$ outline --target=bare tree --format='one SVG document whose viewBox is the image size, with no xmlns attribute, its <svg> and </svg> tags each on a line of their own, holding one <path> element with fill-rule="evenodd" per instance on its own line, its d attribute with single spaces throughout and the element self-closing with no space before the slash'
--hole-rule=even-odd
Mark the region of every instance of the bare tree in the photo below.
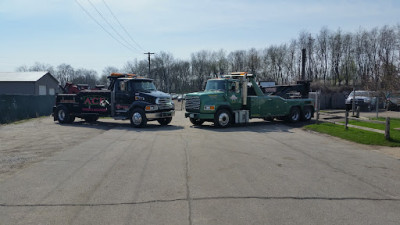
<svg viewBox="0 0 400 225">
<path fill-rule="evenodd" d="M 329 42 L 331 53 L 331 64 L 332 68 L 331 68 L 333 75 L 333 85 L 334 85 L 338 84 L 340 87 L 342 79 L 340 75 L 340 66 L 342 55 L 342 33 L 340 29 L 338 29 L 338 31 L 331 36 L 329 40 Z"/>
<path fill-rule="evenodd" d="M 64 63 L 62 64 L 61 64 L 56 67 L 57 69 L 55 73 L 55 77 L 59 80 L 60 84 L 60 85 L 64 86 L 67 81 L 71 81 L 74 80 L 75 73 L 74 68 L 70 65 Z"/>
<path fill-rule="evenodd" d="M 258 52 L 255 48 L 251 48 L 251 49 L 247 51 L 247 58 L 246 62 L 247 62 L 246 70 L 253 74 L 257 75 L 260 65 L 261 60 Z"/>
<path fill-rule="evenodd" d="M 317 36 L 317 46 L 318 46 L 316 51 L 317 59 L 319 67 L 319 73 L 322 74 L 322 78 L 325 85 L 326 82 L 328 73 L 328 46 L 329 34 L 329 30 L 325 27 L 320 30 L 320 32 Z"/>
<path fill-rule="evenodd" d="M 192 53 L 191 57 L 191 61 L 192 73 L 193 79 L 192 79 L 194 90 L 200 90 L 203 88 L 205 81 L 209 78 L 210 74 L 210 66 L 209 59 L 211 55 L 211 53 L 207 51 L 203 50 L 195 53 Z"/>
</svg>

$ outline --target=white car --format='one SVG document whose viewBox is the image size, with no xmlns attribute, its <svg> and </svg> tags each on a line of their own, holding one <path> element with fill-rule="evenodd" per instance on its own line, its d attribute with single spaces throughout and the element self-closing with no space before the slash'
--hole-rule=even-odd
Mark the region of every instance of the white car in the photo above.
<svg viewBox="0 0 400 225">
<path fill-rule="evenodd" d="M 353 90 L 345 100 L 346 108 L 348 110 L 352 109 L 353 100 L 354 100 L 356 108 L 358 105 L 362 109 L 369 111 L 373 110 L 376 106 L 376 99 L 377 101 L 376 93 L 371 91 L 357 90 L 359 91 L 355 91 L 355 96 Z"/>
</svg>

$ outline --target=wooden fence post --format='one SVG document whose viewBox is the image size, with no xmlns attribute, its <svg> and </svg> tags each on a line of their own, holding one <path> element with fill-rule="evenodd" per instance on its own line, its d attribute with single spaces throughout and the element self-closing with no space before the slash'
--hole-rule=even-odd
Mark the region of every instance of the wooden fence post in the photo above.
<svg viewBox="0 0 400 225">
<path fill-rule="evenodd" d="M 320 92 L 318 90 L 316 93 L 316 109 L 317 113 L 316 118 L 316 124 L 319 124 L 319 117 L 320 101 L 320 95 L 319 97 Z"/>
<path fill-rule="evenodd" d="M 357 106 L 356 109 L 356 118 L 359 118 L 360 116 L 360 106 Z"/>
<path fill-rule="evenodd" d="M 386 140 L 390 140 L 390 117 L 386 117 L 385 132 L 385 138 Z"/>
</svg>

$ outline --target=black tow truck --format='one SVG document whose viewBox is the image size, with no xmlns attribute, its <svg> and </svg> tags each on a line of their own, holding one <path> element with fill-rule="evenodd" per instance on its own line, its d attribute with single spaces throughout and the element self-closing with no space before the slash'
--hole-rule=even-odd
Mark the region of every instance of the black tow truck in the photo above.
<svg viewBox="0 0 400 225">
<path fill-rule="evenodd" d="M 74 122 L 76 117 L 83 119 L 87 122 L 93 122 L 97 121 L 99 117 L 111 117 L 117 120 L 125 120 L 130 119 L 131 125 L 135 127 L 145 127 L 148 121 L 156 120 L 162 125 L 168 125 L 171 121 L 175 113 L 174 106 L 170 95 L 156 90 L 152 80 L 147 78 L 137 76 L 133 74 L 112 73 L 108 78 L 110 82 L 108 89 L 92 90 L 83 89 L 76 93 L 65 92 L 56 96 L 56 102 L 53 108 L 53 114 L 54 120 L 62 124 Z"/>
</svg>

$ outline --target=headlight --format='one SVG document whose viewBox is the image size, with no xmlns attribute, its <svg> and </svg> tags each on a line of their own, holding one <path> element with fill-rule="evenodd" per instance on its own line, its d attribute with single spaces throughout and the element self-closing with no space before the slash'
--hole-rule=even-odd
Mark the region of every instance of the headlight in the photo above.
<svg viewBox="0 0 400 225">
<path fill-rule="evenodd" d="M 158 106 L 156 105 L 149 105 L 145 107 L 145 110 L 148 111 L 153 111 L 158 110 Z"/>
<path fill-rule="evenodd" d="M 213 105 L 205 105 L 204 108 L 204 110 L 215 110 L 215 106 Z"/>
</svg>

